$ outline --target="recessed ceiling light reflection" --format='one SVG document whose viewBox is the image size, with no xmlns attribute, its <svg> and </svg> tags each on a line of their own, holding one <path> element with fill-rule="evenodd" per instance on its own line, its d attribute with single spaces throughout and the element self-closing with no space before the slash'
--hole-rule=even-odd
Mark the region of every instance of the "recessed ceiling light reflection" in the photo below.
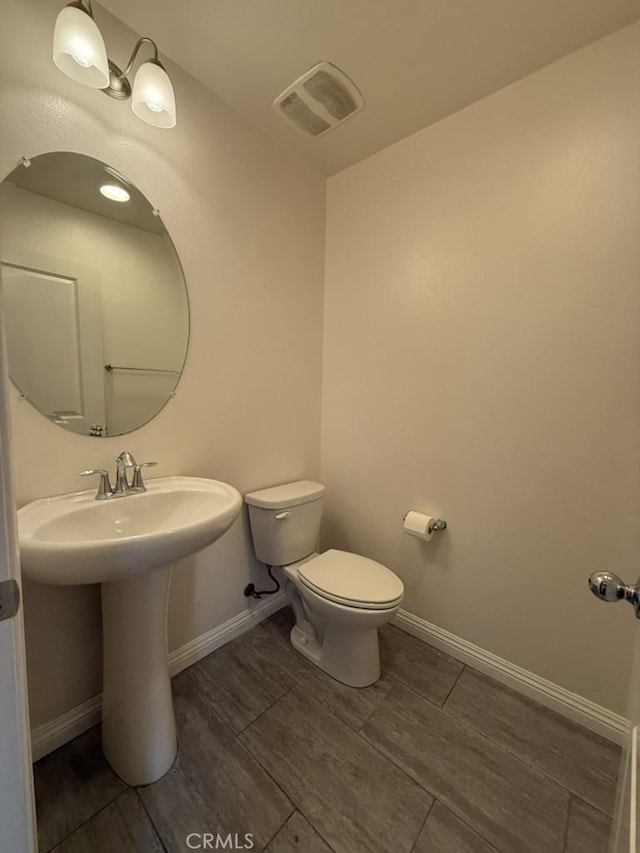
<svg viewBox="0 0 640 853">
<path fill-rule="evenodd" d="M 114 184 L 105 184 L 100 187 L 100 192 L 102 195 L 110 200 L 117 202 L 127 202 L 130 198 L 130 194 L 124 187 Z"/>
</svg>

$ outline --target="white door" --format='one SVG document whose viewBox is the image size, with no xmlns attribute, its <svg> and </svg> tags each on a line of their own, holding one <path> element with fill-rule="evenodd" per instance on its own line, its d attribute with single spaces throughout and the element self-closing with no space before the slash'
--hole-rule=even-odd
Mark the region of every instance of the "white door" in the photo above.
<svg viewBox="0 0 640 853">
<path fill-rule="evenodd" d="M 629 723 L 623 746 L 618 782 L 612 832 L 609 849 L 609 853 L 640 853 L 638 778 L 639 763 L 640 703 L 640 621 L 636 620 L 635 647 L 633 663 L 629 681 L 629 696 L 627 716 Z M 620 614 L 621 618 L 640 618 L 640 579 L 635 586 L 627 586 L 614 574 L 607 572 L 596 572 L 589 579 L 589 585 L 594 595 L 606 602 L 628 601 L 634 608 Z"/>
<path fill-rule="evenodd" d="M 15 507 L 10 466 L 11 452 L 9 428 L 8 381 L 4 335 L 0 303 L 0 851 L 8 853 L 33 853 L 37 850 L 26 683 L 26 672 L 22 612 L 19 607 L 15 614 L 15 588 L 20 582 Z"/>
<path fill-rule="evenodd" d="M 92 272 L 67 259 L 46 257 L 26 250 L 14 251 L 2 257 L 2 282 L 6 341 L 10 376 L 21 392 L 46 416 L 80 434 L 89 435 L 93 426 L 106 426 L 105 395 L 101 308 L 99 287 Z"/>
<path fill-rule="evenodd" d="M 627 717 L 629 721 L 629 728 L 623 748 L 617 791 L 613 830 L 610 847 L 610 853 L 640 853 L 638 781 L 639 760 L 638 741 L 640 726 L 640 622 L 636 630 L 636 640 L 630 687 L 629 703 Z"/>
</svg>

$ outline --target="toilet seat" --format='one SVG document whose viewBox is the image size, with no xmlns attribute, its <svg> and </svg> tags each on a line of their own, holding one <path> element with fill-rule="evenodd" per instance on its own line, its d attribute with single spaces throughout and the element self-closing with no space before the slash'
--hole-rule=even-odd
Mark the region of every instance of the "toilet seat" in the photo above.
<svg viewBox="0 0 640 853">
<path fill-rule="evenodd" d="M 395 606 L 403 599 L 404 587 L 401 580 L 391 571 L 381 564 L 360 555 L 332 549 L 298 566 L 298 576 L 303 585 L 324 598 L 346 606 L 365 609 L 387 609 Z"/>
</svg>

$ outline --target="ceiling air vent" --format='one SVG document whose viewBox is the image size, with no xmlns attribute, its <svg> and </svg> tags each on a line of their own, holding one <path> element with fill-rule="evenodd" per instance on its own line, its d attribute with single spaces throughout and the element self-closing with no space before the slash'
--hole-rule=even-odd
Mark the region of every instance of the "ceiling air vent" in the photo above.
<svg viewBox="0 0 640 853">
<path fill-rule="evenodd" d="M 364 100 L 362 94 L 350 78 L 336 66 L 328 62 L 320 62 L 307 71 L 276 98 L 273 103 L 274 108 L 289 122 L 299 130 L 314 137 L 318 137 L 328 132 L 356 113 L 364 108 Z"/>
</svg>

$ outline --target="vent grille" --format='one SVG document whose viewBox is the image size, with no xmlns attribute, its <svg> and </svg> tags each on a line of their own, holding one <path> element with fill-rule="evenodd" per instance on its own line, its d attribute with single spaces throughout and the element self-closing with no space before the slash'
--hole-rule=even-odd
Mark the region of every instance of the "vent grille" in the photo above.
<svg viewBox="0 0 640 853">
<path fill-rule="evenodd" d="M 296 126 L 297 128 L 314 136 L 318 136 L 330 129 L 331 125 L 321 117 L 317 115 L 307 106 L 306 102 L 302 99 L 293 91 L 283 99 L 280 104 L 280 109 L 289 122 Z"/>
<path fill-rule="evenodd" d="M 330 62 L 320 62 L 307 71 L 275 99 L 273 106 L 284 118 L 299 130 L 315 137 L 322 136 L 364 108 L 364 98 L 351 79 L 342 71 Z"/>
</svg>

